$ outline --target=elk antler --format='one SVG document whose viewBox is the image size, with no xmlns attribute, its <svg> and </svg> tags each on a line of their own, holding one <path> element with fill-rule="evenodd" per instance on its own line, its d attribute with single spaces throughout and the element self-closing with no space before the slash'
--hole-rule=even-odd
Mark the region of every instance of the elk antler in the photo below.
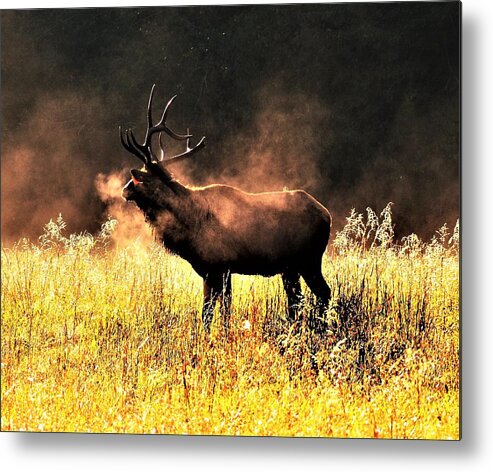
<svg viewBox="0 0 493 472">
<path fill-rule="evenodd" d="M 168 102 L 165 107 L 160 120 L 156 125 L 153 124 L 152 113 L 152 104 L 155 86 L 155 83 L 151 89 L 147 110 L 147 129 L 143 145 L 138 143 L 131 129 L 125 130 L 124 134 L 120 126 L 119 130 L 121 143 L 125 149 L 140 159 L 149 170 L 155 170 L 161 174 L 168 163 L 175 162 L 191 155 L 200 149 L 205 145 L 205 137 L 202 138 L 197 145 L 190 147 L 190 139 L 192 136 L 187 129 L 187 135 L 178 134 L 167 126 L 166 121 L 170 106 L 178 95 L 173 96 Z M 186 151 L 165 160 L 165 149 L 162 140 L 162 132 L 164 132 L 176 140 L 181 141 L 186 140 Z M 156 157 L 152 149 L 152 136 L 159 132 L 159 144 L 161 152 L 160 160 Z"/>
</svg>

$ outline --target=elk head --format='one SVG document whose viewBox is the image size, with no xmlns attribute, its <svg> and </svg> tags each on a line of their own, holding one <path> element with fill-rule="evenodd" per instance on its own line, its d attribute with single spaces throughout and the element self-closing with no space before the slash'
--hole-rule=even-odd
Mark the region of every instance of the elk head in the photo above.
<svg viewBox="0 0 493 472">
<path fill-rule="evenodd" d="M 173 177 L 167 168 L 168 164 L 177 162 L 191 155 L 205 146 L 205 136 L 200 140 L 197 145 L 190 147 L 191 134 L 181 135 L 169 128 L 166 123 L 167 116 L 171 105 L 177 96 L 173 96 L 166 105 L 159 122 L 154 126 L 152 116 L 152 105 L 155 83 L 151 89 L 147 110 L 147 128 L 144 143 L 138 143 L 131 129 L 123 131 L 120 126 L 120 139 L 124 148 L 142 161 L 144 166 L 141 170 L 135 169 L 130 170 L 132 178 L 124 187 L 122 191 L 122 197 L 128 201 L 156 201 L 156 195 L 161 195 L 165 192 L 173 191 Z M 162 132 L 179 141 L 186 141 L 186 148 L 184 152 L 168 158 L 162 139 Z M 160 153 L 157 157 L 152 148 L 153 137 L 157 135 Z"/>
</svg>

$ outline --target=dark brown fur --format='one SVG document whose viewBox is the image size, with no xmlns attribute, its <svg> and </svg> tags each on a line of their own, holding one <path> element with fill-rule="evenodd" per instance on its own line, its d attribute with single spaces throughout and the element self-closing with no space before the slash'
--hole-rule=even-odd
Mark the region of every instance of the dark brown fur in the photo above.
<svg viewBox="0 0 493 472">
<path fill-rule="evenodd" d="M 170 250 L 189 262 L 193 268 L 204 280 L 204 302 L 202 316 L 205 329 L 209 332 L 216 300 L 221 300 L 224 327 L 228 329 L 231 298 L 231 273 L 271 276 L 281 273 L 288 298 L 289 320 L 294 322 L 301 297 L 300 274 L 317 298 L 321 309 L 326 307 L 331 295 L 330 290 L 322 275 L 321 261 L 330 236 L 331 218 L 327 209 L 314 198 L 302 190 L 261 193 L 247 193 L 231 186 L 215 185 L 194 189 L 184 186 L 170 176 L 164 178 L 145 171 L 131 170 L 133 178 L 124 188 L 122 194 L 125 199 L 136 203 L 154 229 L 157 238 Z"/>
</svg>

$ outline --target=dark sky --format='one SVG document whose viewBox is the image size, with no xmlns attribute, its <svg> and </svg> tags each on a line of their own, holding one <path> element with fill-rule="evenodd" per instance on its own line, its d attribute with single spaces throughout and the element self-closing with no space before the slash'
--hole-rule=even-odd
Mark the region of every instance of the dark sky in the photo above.
<svg viewBox="0 0 493 472">
<path fill-rule="evenodd" d="M 380 211 L 388 201 L 393 201 L 397 235 L 415 232 L 427 238 L 446 221 L 452 228 L 459 214 L 460 36 L 460 6 L 458 2 L 339 4 L 286 6 L 125 8 L 1 11 L 2 189 L 2 240 L 40 234 L 43 224 L 61 212 L 72 231 L 95 230 L 104 218 L 105 209 L 94 186 L 95 176 L 141 165 L 119 144 L 118 125 L 134 127 L 140 140 L 144 131 L 146 102 L 151 85 L 156 82 L 155 116 L 170 96 L 179 95 L 170 113 L 169 124 L 181 133 L 188 127 L 198 137 L 207 135 L 207 147 L 188 161 L 172 169 L 187 184 L 231 183 L 251 192 L 301 187 L 313 194 L 331 210 L 337 230 L 353 207 L 362 212 L 368 205 Z"/>
</svg>

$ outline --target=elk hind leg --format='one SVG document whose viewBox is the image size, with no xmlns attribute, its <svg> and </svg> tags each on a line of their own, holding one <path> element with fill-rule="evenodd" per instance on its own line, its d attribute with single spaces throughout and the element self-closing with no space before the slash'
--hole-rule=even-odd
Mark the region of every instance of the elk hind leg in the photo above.
<svg viewBox="0 0 493 472">
<path fill-rule="evenodd" d="M 298 317 L 299 308 L 302 303 L 302 294 L 300 282 L 300 275 L 297 273 L 286 273 L 288 272 L 282 274 L 282 278 L 284 289 L 286 293 L 288 301 L 288 320 L 291 324 L 296 321 Z"/>
<path fill-rule="evenodd" d="M 308 286 L 317 299 L 316 314 L 315 316 L 312 315 L 310 319 L 310 326 L 319 332 L 325 331 L 327 328 L 327 324 L 324 318 L 324 314 L 327 309 L 331 296 L 331 290 L 323 276 L 320 268 L 319 268 L 306 271 L 302 274 L 305 281 Z"/>
</svg>

